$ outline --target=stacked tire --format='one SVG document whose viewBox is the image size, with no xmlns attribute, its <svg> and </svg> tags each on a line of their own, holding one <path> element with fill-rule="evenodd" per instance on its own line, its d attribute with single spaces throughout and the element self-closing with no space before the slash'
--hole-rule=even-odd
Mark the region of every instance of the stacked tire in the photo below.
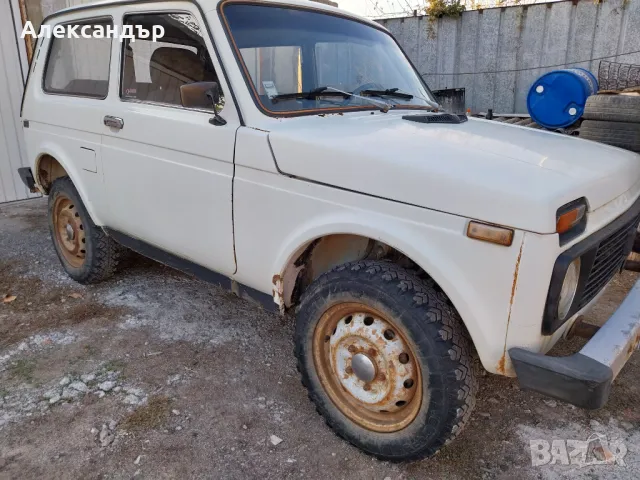
<svg viewBox="0 0 640 480">
<path fill-rule="evenodd" d="M 587 100 L 583 116 L 583 121 L 580 127 L 580 138 L 596 141 L 640 153 L 640 95 L 611 95 L 606 94 L 590 96 Z"/>
</svg>

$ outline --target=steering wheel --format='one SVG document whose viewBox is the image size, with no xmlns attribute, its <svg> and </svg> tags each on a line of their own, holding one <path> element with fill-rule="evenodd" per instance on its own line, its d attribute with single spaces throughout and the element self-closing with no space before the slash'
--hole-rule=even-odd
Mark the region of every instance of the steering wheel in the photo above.
<svg viewBox="0 0 640 480">
<path fill-rule="evenodd" d="M 368 90 L 386 90 L 383 86 L 379 84 L 374 82 L 370 82 L 359 86 L 350 93 L 358 95 L 363 91 Z M 343 106 L 349 104 L 354 97 L 350 97 L 345 99 L 342 104 Z"/>
</svg>

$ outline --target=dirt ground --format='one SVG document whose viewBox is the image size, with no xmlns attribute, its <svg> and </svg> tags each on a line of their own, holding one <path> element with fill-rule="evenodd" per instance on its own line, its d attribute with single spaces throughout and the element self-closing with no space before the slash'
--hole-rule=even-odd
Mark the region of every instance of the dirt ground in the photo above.
<svg viewBox="0 0 640 480">
<path fill-rule="evenodd" d="M 45 200 L 40 199 L 0 206 L 0 478 L 317 478 L 382 479 L 640 478 L 640 456 L 640 355 L 633 356 L 616 381 L 608 405 L 599 411 L 588 412 L 519 390 L 514 380 L 484 374 L 473 420 L 461 436 L 432 459 L 410 464 L 394 464 L 375 460 L 336 437 L 318 416 L 299 381 L 293 355 L 292 322 L 168 268 L 143 259 L 106 283 L 85 288 L 66 277 L 53 250 L 47 227 Z M 625 444 L 624 465 L 532 465 L 529 440 L 586 440 L 595 432 Z M 621 301 L 637 277 L 628 272 L 618 277 L 588 317 L 593 323 L 603 322 Z M 579 339 L 560 345 L 559 352 L 579 348 Z"/>
</svg>

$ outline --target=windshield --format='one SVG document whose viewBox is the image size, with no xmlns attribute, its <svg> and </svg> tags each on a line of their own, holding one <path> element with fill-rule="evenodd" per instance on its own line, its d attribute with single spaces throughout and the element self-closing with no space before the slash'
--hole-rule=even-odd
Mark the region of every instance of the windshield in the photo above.
<svg viewBox="0 0 640 480">
<path fill-rule="evenodd" d="M 392 108 L 432 108 L 433 98 L 428 90 L 392 37 L 383 31 L 368 25 L 342 17 L 310 10 L 245 3 L 229 3 L 223 5 L 223 14 L 255 96 L 264 110 L 274 114 L 299 113 L 320 109 L 378 109 L 387 105 Z"/>
</svg>

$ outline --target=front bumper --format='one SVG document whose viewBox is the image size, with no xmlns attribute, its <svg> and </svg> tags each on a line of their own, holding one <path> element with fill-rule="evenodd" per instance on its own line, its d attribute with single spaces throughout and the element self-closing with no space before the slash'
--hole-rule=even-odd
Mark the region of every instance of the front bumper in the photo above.
<svg viewBox="0 0 640 480">
<path fill-rule="evenodd" d="M 515 347 L 508 350 L 513 363 L 521 388 L 535 391 L 567 402 L 583 408 L 594 409 L 602 407 L 607 402 L 612 383 L 633 352 L 637 349 L 640 342 L 640 278 L 635 284 L 623 302 L 610 318 L 579 352 L 567 357 L 552 357 Z"/>
</svg>

